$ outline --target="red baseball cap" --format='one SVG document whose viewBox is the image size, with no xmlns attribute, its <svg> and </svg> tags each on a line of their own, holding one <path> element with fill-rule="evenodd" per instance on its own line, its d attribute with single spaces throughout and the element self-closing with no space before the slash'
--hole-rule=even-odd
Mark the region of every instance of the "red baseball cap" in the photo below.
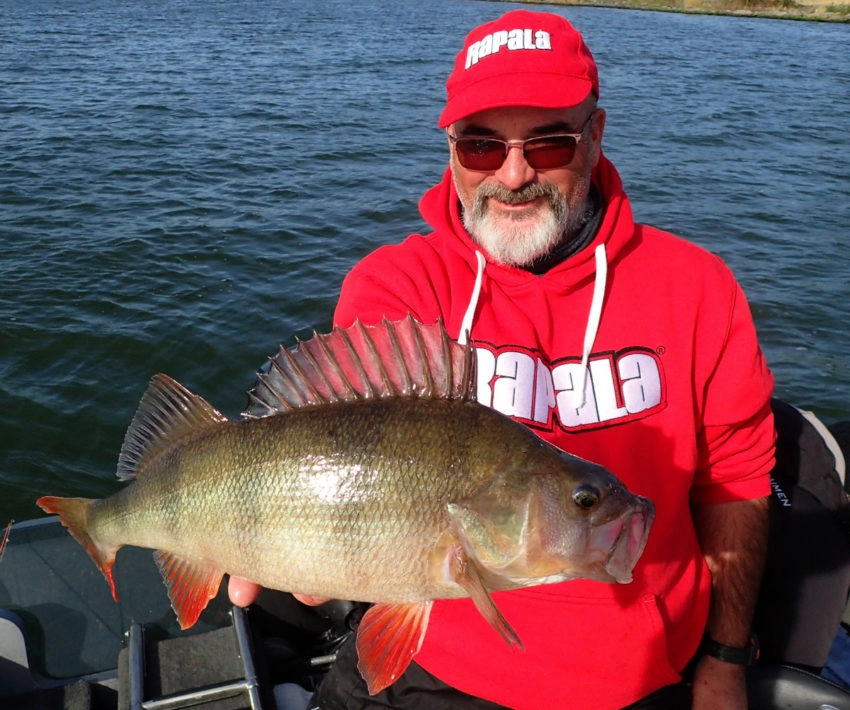
<svg viewBox="0 0 850 710">
<path fill-rule="evenodd" d="M 508 106 L 528 106 L 546 108 L 567 108 L 581 103 L 592 92 L 599 97 L 598 71 L 591 53 L 580 34 L 565 18 L 553 13 L 517 10 L 506 13 L 498 19 L 475 28 L 467 35 L 463 49 L 457 56 L 454 68 L 446 83 L 447 101 L 439 120 L 439 126 L 444 128 L 460 119 L 482 110 Z"/>
</svg>

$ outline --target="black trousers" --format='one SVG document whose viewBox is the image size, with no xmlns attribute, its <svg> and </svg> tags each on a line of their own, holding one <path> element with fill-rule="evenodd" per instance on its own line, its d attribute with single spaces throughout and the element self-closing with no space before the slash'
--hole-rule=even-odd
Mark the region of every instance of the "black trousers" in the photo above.
<svg viewBox="0 0 850 710">
<path fill-rule="evenodd" d="M 382 709 L 405 710 L 433 710 L 439 708 L 449 710 L 505 710 L 504 706 L 465 694 L 443 683 L 413 662 L 401 677 L 393 684 L 374 696 L 369 695 L 366 685 L 357 669 L 357 659 L 353 635 L 341 649 L 337 660 L 307 705 L 310 710 L 371 710 Z M 675 685 L 668 686 L 629 706 L 627 710 L 691 710 L 691 693 L 689 684 L 683 682 Z"/>
</svg>

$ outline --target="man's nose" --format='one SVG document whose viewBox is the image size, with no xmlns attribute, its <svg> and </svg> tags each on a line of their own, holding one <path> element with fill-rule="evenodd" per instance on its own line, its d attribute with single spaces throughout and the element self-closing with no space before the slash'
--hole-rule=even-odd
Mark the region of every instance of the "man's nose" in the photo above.
<svg viewBox="0 0 850 710">
<path fill-rule="evenodd" d="M 525 185 L 533 180 L 536 172 L 529 164 L 524 155 L 522 146 L 518 145 L 509 145 L 507 148 L 507 155 L 501 167 L 495 172 L 494 176 L 506 187 L 512 190 L 516 190 Z"/>
</svg>

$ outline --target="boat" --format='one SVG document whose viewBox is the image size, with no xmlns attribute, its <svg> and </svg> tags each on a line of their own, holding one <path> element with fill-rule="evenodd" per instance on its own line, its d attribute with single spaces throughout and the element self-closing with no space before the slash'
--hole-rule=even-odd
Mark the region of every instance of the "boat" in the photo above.
<svg viewBox="0 0 850 710">
<path fill-rule="evenodd" d="M 174 710 L 191 707 L 206 710 L 274 710 L 276 689 L 290 684 L 312 691 L 334 661 L 337 650 L 355 627 L 366 605 L 340 601 L 313 609 L 299 604 L 291 595 L 265 590 L 255 604 L 246 609 L 229 604 L 225 584 L 192 628 L 181 632 L 150 551 L 126 546 L 120 551 L 113 572 L 120 601 L 114 603 L 107 584 L 86 553 L 53 516 L 13 524 L 0 560 L 0 707 L 4 710 Z M 747 670 L 749 703 L 753 710 L 850 710 L 850 609 L 850 504 L 845 459 L 850 458 L 850 421 L 826 428 L 815 416 L 774 400 L 779 440 L 771 503 L 772 534 L 803 542 L 793 550 L 771 547 L 755 625 L 762 644 L 761 658 Z"/>
</svg>

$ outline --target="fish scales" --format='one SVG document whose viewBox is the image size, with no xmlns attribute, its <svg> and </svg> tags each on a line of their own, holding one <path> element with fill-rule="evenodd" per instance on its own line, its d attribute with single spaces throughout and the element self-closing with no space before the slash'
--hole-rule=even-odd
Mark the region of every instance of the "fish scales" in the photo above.
<svg viewBox="0 0 850 710">
<path fill-rule="evenodd" d="M 501 416 L 487 409 L 455 400 L 397 399 L 344 403 L 255 420 L 230 423 L 194 437 L 163 457 L 132 485 L 113 497 L 97 503 L 90 521 L 97 535 L 192 558 L 217 559 L 230 573 L 252 577 L 266 586 L 325 596 L 400 601 L 466 594 L 457 585 L 433 579 L 426 554 L 448 524 L 446 503 L 467 496 L 492 476 L 495 465 L 519 445 L 537 445 L 523 430 L 504 426 Z M 328 568 L 369 572 L 363 574 L 328 576 Z M 460 433 L 471 428 L 480 433 L 473 442 Z"/>
<path fill-rule="evenodd" d="M 227 573 L 251 579 L 266 587 L 316 596 L 374 602 L 359 625 L 356 644 L 361 670 L 372 694 L 394 681 L 422 645 L 433 599 L 469 596 L 485 619 L 507 642 L 520 647 L 521 641 L 493 603 L 490 592 L 581 578 L 627 584 L 646 544 L 654 513 L 651 501 L 631 493 L 606 469 L 556 449 L 517 422 L 475 402 L 473 350 L 449 340 L 440 323 L 425 327 L 409 318 L 400 322 L 335 330 L 273 356 L 268 370 L 260 373 L 242 420 L 232 421 L 166 375 L 153 376 L 128 430 L 118 461 L 118 477 L 133 482 L 105 500 L 44 496 L 36 501 L 46 512 L 55 513 L 96 562 L 118 600 L 112 569 L 119 548 L 130 544 L 153 549 L 182 629 L 193 625 Z"/>
</svg>

